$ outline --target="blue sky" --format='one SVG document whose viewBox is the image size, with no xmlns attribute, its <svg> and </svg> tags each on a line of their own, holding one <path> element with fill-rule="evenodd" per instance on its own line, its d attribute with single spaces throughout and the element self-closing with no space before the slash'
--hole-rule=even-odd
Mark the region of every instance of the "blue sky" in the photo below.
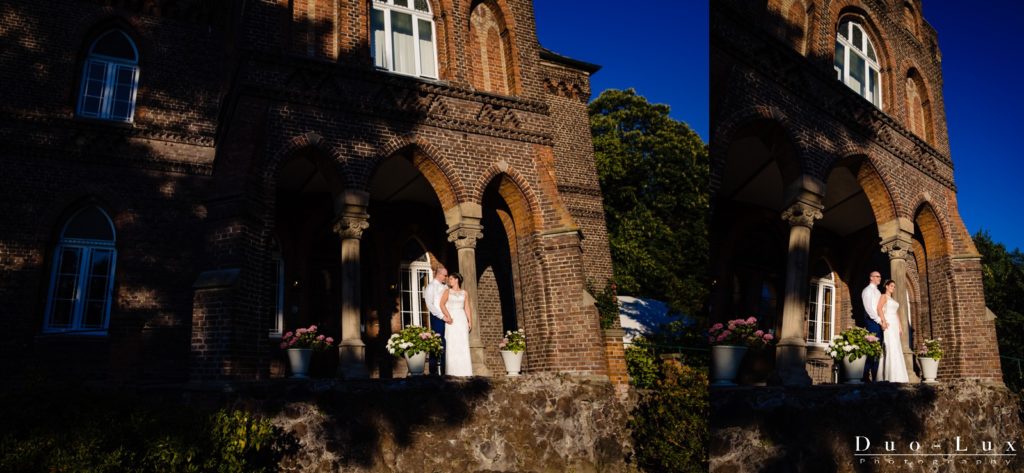
<svg viewBox="0 0 1024 473">
<path fill-rule="evenodd" d="M 923 0 L 923 17 L 937 29 L 943 60 L 945 108 L 961 216 L 972 235 L 981 228 L 989 231 L 995 241 L 1003 243 L 1010 249 L 1024 247 L 1024 65 L 1024 52 L 1016 32 L 1024 13 L 1024 2 L 1013 0 L 988 0 L 970 3 L 969 9 L 961 2 L 942 0 Z M 687 123 L 706 140 L 708 139 L 708 13 L 706 1 L 657 2 L 657 8 L 622 8 L 622 1 L 600 0 L 585 3 L 538 0 L 534 2 L 538 36 L 542 45 L 555 52 L 604 66 L 591 80 L 594 98 L 604 89 L 633 87 L 651 102 L 669 104 L 674 118 Z"/>
</svg>

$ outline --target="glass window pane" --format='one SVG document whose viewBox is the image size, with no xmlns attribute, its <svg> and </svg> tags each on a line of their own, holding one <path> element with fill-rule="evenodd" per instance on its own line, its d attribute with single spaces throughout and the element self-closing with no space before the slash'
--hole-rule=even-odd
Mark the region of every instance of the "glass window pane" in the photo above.
<svg viewBox="0 0 1024 473">
<path fill-rule="evenodd" d="M 873 61 L 877 62 L 877 58 L 875 54 L 874 49 L 870 41 L 867 41 L 867 57 Z"/>
<path fill-rule="evenodd" d="M 842 38 L 847 39 L 849 38 L 848 32 L 850 25 L 850 21 L 843 21 L 838 28 L 838 33 Z"/>
<path fill-rule="evenodd" d="M 429 12 L 429 8 L 428 3 L 426 0 L 414 0 L 414 7 L 415 9 L 420 11 Z"/>
<path fill-rule="evenodd" d="M 408 7 L 408 0 L 394 0 L 394 4 L 398 6 L 407 7 Z"/>
<path fill-rule="evenodd" d="M 845 47 L 839 41 L 835 41 L 835 46 L 834 67 L 839 73 L 839 78 L 842 79 L 842 71 L 844 70 L 845 58 Z"/>
<path fill-rule="evenodd" d="M 120 31 L 114 30 L 105 34 L 95 42 L 92 52 L 98 54 L 125 59 L 131 61 L 136 61 L 136 57 L 134 49 L 131 42 L 125 34 Z"/>
<path fill-rule="evenodd" d="M 69 328 L 72 315 L 73 305 L 73 301 L 61 300 L 54 301 L 53 312 L 51 316 L 49 327 L 54 328 Z"/>
<path fill-rule="evenodd" d="M 863 43 L 863 34 L 861 28 L 857 25 L 852 25 L 852 36 L 851 42 L 855 48 L 859 49 L 863 51 L 864 47 L 862 43 Z"/>
<path fill-rule="evenodd" d="M 110 223 L 103 211 L 96 207 L 88 207 L 78 212 L 66 226 L 63 234 L 63 238 L 69 238 L 114 241 L 114 233 Z"/>
<path fill-rule="evenodd" d="M 420 56 L 421 75 L 427 77 L 436 78 L 437 76 L 435 65 L 435 51 L 432 36 L 432 26 L 431 22 L 420 19 L 418 23 L 419 52 Z"/>
<path fill-rule="evenodd" d="M 409 74 L 415 74 L 415 48 L 413 34 L 413 30 L 412 15 L 393 11 L 391 13 L 391 21 L 394 71 Z"/>
<path fill-rule="evenodd" d="M 371 53 L 376 67 L 383 68 L 387 68 L 386 42 L 384 21 L 385 19 L 383 10 L 373 9 L 371 15 Z"/>
<path fill-rule="evenodd" d="M 867 96 L 864 87 L 866 80 L 865 76 L 866 72 L 866 64 L 863 58 L 851 51 L 850 60 L 849 76 L 847 82 L 848 86 L 863 96 Z"/>
<path fill-rule="evenodd" d="M 106 302 L 105 300 L 101 300 L 97 301 L 90 301 L 86 304 L 81 326 L 81 328 L 94 329 L 101 329 L 104 325 Z"/>
</svg>

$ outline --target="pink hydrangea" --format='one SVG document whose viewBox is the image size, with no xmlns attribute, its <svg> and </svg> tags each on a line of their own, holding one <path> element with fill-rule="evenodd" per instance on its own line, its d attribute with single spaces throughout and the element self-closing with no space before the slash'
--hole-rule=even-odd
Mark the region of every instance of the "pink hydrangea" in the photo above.
<svg viewBox="0 0 1024 473">
<path fill-rule="evenodd" d="M 305 328 L 300 328 L 296 330 L 296 334 L 298 335 L 302 335 L 306 333 L 307 333 L 308 330 Z"/>
<path fill-rule="evenodd" d="M 718 336 L 716 341 L 720 342 L 724 340 L 726 337 L 726 335 L 724 334 L 722 334 Z"/>
<path fill-rule="evenodd" d="M 332 344 L 334 343 L 334 339 L 331 337 L 327 337 L 326 339 L 326 343 L 328 344 Z"/>
<path fill-rule="evenodd" d="M 727 337 L 731 335 L 732 333 L 732 331 L 730 330 L 726 330 L 721 333 L 721 337 Z"/>
<path fill-rule="evenodd" d="M 288 342 L 281 342 L 280 344 L 280 348 L 283 349 L 289 348 L 287 347 L 289 346 Z"/>
<path fill-rule="evenodd" d="M 723 324 L 721 323 L 715 323 L 711 328 L 711 330 L 720 330 L 723 328 Z"/>
<path fill-rule="evenodd" d="M 764 331 L 762 330 L 758 330 L 754 332 L 754 335 L 757 337 L 761 337 L 764 335 Z"/>
<path fill-rule="evenodd" d="M 325 336 L 323 335 L 319 335 L 317 338 L 318 341 L 323 341 L 325 340 Z"/>
<path fill-rule="evenodd" d="M 293 332 L 290 331 L 284 334 L 284 338 L 289 338 L 293 336 Z"/>
<path fill-rule="evenodd" d="M 316 325 L 311 325 L 308 329 L 307 331 L 313 332 L 311 331 L 316 331 L 318 327 Z"/>
<path fill-rule="evenodd" d="M 754 317 L 752 316 L 747 319 L 746 318 L 746 323 L 749 324 L 755 324 L 757 321 L 758 320 Z"/>
<path fill-rule="evenodd" d="M 763 336 L 764 340 L 769 341 L 773 340 L 774 339 L 774 335 L 770 333 L 768 333 Z"/>
<path fill-rule="evenodd" d="M 731 322 L 730 323 L 728 326 L 728 330 L 731 331 L 735 331 L 736 329 L 736 324 Z"/>
</svg>

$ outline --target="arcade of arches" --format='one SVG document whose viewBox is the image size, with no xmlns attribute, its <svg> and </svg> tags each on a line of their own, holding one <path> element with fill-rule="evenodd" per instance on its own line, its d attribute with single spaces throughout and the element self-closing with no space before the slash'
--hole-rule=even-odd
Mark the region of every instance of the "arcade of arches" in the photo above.
<svg viewBox="0 0 1024 473">
<path fill-rule="evenodd" d="M 903 329 L 903 348 L 908 370 L 914 379 L 915 364 L 912 347 L 919 347 L 924 340 L 941 337 L 947 352 L 940 367 L 940 377 L 989 377 L 975 365 L 976 350 L 996 350 L 977 346 L 974 331 L 986 328 L 973 325 L 957 298 L 957 291 L 973 292 L 972 281 L 949 276 L 962 258 L 950 257 L 952 232 L 926 197 L 910 206 L 896 193 L 895 177 L 878 172 L 873 157 L 856 153 L 834 160 L 822 176 L 808 175 L 799 150 L 784 125 L 772 119 L 755 119 L 733 129 L 727 142 L 712 156 L 717 185 L 713 191 L 712 246 L 712 319 L 720 321 L 738 317 L 757 316 L 762 329 L 775 331 L 779 340 L 774 356 L 774 372 L 745 374 L 749 383 L 770 382 L 791 385 L 832 382 L 832 362 L 823 349 L 842 329 L 865 324 L 860 294 L 868 282 L 867 275 L 875 269 L 896 282 Z"/>
</svg>

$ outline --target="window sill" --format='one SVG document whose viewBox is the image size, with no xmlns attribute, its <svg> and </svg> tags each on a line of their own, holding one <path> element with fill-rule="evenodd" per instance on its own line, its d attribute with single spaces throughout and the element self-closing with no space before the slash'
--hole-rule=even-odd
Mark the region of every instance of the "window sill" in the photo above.
<svg viewBox="0 0 1024 473">
<path fill-rule="evenodd" d="M 39 340 L 54 339 L 60 339 L 64 340 L 71 339 L 94 340 L 100 340 L 107 339 L 110 334 L 106 331 L 44 331 L 37 335 L 35 338 Z"/>
<path fill-rule="evenodd" d="M 135 127 L 135 123 L 134 120 L 130 121 L 125 121 L 88 117 L 84 117 L 76 114 L 73 118 L 76 121 L 80 122 L 114 127 L 127 129 L 131 129 Z"/>
</svg>

